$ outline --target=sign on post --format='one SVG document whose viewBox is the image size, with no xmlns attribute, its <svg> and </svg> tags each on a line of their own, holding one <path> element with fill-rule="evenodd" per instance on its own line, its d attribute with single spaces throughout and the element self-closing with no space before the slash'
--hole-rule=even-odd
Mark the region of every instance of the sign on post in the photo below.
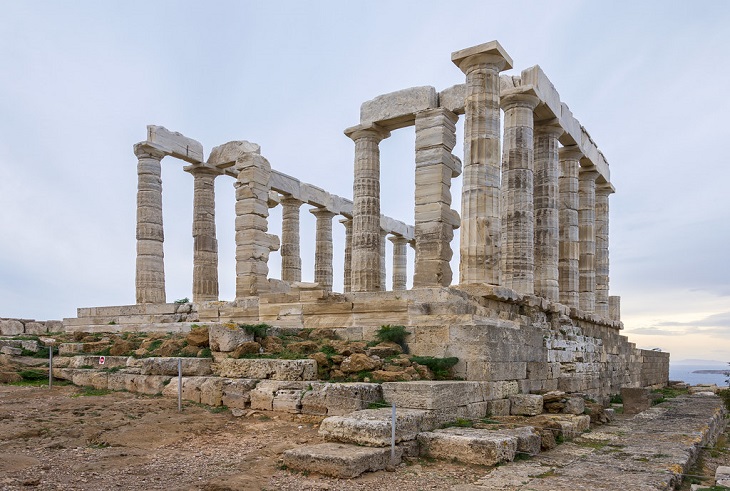
<svg viewBox="0 0 730 491">
<path fill-rule="evenodd" d="M 105 363 L 105 356 L 100 356 L 99 359 L 99 365 L 104 365 Z"/>
</svg>

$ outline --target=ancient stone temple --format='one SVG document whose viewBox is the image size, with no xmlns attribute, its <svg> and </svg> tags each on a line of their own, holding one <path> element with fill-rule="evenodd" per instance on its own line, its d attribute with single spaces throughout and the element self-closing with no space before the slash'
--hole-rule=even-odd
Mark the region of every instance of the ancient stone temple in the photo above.
<svg viewBox="0 0 730 491">
<path fill-rule="evenodd" d="M 137 218 L 136 305 L 79 309 L 77 318 L 65 320 L 66 330 L 186 330 L 194 323 L 262 323 L 291 328 L 333 328 L 344 339 L 369 340 L 380 325 L 405 325 L 413 354 L 458 357 L 457 376 L 474 381 L 509 381 L 522 392 L 556 390 L 607 396 L 624 388 L 663 385 L 668 379 L 668 354 L 636 349 L 620 332 L 619 297 L 609 296 L 609 196 L 613 192 L 608 161 L 538 65 L 514 75 L 500 74 L 513 68 L 513 60 L 497 41 L 455 51 L 451 56 L 456 76 L 463 71 L 464 82 L 441 90 L 425 85 L 382 95 L 362 104 L 359 122 L 343 132 L 354 142 L 354 180 L 351 200 L 277 171 L 258 144 L 237 140 L 213 148 L 206 159 L 201 143 L 159 126 L 149 126 L 147 140 L 134 145 L 138 173 Z M 194 181 L 192 304 L 166 303 L 161 175 L 161 161 L 170 157 L 181 160 Z M 394 131 L 415 125 L 415 221 L 411 225 L 381 214 L 379 143 Z M 214 179 L 232 177 L 235 187 L 236 299 L 219 299 Z M 300 215 L 304 209 L 316 216 L 315 282 L 301 282 Z M 344 292 L 333 292 L 333 222 L 345 229 Z M 269 209 L 282 207 L 281 237 L 269 233 Z M 464 162 L 453 154 L 459 117 L 464 121 Z M 451 267 L 455 229 L 460 229 L 458 283 Z M 280 249 L 281 279 L 269 277 L 269 256 Z M 451 183 L 462 176 L 462 198 L 452 196 Z M 393 243 L 393 265 L 385 263 L 386 238 Z M 415 262 L 409 265 L 407 247 L 415 249 Z M 392 291 L 386 291 L 386 274 L 392 277 Z M 406 289 L 409 271 L 413 277 L 413 288 Z"/>
</svg>

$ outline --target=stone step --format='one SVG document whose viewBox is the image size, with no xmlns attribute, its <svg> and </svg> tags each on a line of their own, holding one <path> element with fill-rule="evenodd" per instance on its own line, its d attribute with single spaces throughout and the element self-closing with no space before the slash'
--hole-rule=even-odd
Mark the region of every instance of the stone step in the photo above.
<svg viewBox="0 0 730 491">
<path fill-rule="evenodd" d="M 135 332 L 145 332 L 149 333 L 153 332 L 168 333 L 188 333 L 193 325 L 201 325 L 201 322 L 180 322 L 158 323 L 142 323 L 120 324 L 99 324 L 91 323 L 67 324 L 64 318 L 64 331 L 68 333 L 76 332 L 93 333 L 112 333 Z M 79 319 L 78 321 L 83 321 L 83 319 Z"/>
<path fill-rule="evenodd" d="M 423 432 L 418 435 L 418 439 L 421 455 L 433 458 L 448 460 L 455 460 L 464 463 L 483 465 L 495 465 L 501 463 L 513 461 L 518 451 L 518 436 L 506 434 L 497 431 L 469 428 L 447 428 L 435 430 L 431 432 Z M 539 435 L 538 437 L 538 450 L 539 448 Z"/>
<path fill-rule="evenodd" d="M 395 447 L 395 459 L 391 461 L 391 448 L 382 448 L 365 447 L 352 444 L 336 443 L 325 443 L 314 445 L 304 446 L 285 451 L 283 455 L 283 464 L 293 470 L 313 472 L 329 476 L 348 479 L 356 477 L 365 472 L 382 470 L 389 466 L 400 464 L 403 449 Z"/>
<path fill-rule="evenodd" d="M 392 411 L 389 407 L 381 409 L 368 409 L 354 412 L 345 416 L 332 416 L 324 419 L 320 425 L 319 434 L 329 441 L 381 447 L 389 446 L 391 442 L 392 423 L 391 425 Z M 419 432 L 433 429 L 427 410 L 398 409 L 396 413 L 396 427 L 395 438 L 397 443 L 415 440 Z"/>
</svg>

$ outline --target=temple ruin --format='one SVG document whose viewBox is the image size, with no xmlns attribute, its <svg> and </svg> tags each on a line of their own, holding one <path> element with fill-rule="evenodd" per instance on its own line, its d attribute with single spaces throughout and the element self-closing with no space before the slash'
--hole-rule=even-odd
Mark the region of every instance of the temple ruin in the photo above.
<svg viewBox="0 0 730 491">
<path fill-rule="evenodd" d="M 513 61 L 497 41 L 453 52 L 450 59 L 466 76 L 465 82 L 439 91 L 430 85 L 384 94 L 362 104 L 359 122 L 344 132 L 354 142 L 354 176 L 352 201 L 273 169 L 258 144 L 237 140 L 213 148 L 206 160 L 201 143 L 159 126 L 149 126 L 146 140 L 133 146 L 138 161 L 136 305 L 78 309 L 78 317 L 63 320 L 66 331 L 184 331 L 195 323 L 263 323 L 289 328 L 333 328 L 342 339 L 369 340 L 380 325 L 405 325 L 412 354 L 459 358 L 455 374 L 468 381 L 508 382 L 523 393 L 554 390 L 585 393 L 601 400 L 625 387 L 661 386 L 668 381 L 668 354 L 636 349 L 621 333 L 619 296 L 609 296 L 609 195 L 613 193 L 608 162 L 539 66 L 527 67 L 518 75 L 499 74 L 513 68 Z M 161 161 L 168 156 L 182 161 L 194 180 L 194 260 L 191 304 L 166 303 L 164 271 Z M 395 130 L 415 125 L 415 224 L 381 215 L 379 143 Z M 219 298 L 214 180 L 222 175 L 235 179 L 236 298 L 226 301 Z M 316 218 L 315 282 L 301 282 L 300 213 L 306 207 Z M 346 228 L 344 292 L 333 292 L 332 226 L 336 219 Z M 464 117 L 464 162 L 451 153 L 456 143 L 456 122 Z M 269 210 L 282 207 L 282 236 L 269 234 Z M 460 229 L 458 285 L 451 268 L 454 229 Z M 281 250 L 281 279 L 269 278 L 269 255 Z M 450 183 L 462 174 L 461 212 L 455 210 Z M 393 243 L 393 265 L 385 263 L 386 238 Z M 415 249 L 415 262 L 408 265 L 408 246 Z M 407 271 L 413 271 L 413 288 L 407 289 Z M 386 274 L 392 274 L 392 290 L 386 291 Z"/>
</svg>

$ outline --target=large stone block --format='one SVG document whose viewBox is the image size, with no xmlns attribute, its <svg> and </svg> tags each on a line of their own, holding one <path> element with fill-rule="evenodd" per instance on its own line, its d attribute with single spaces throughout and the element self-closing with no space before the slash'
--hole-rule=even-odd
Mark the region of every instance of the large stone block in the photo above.
<svg viewBox="0 0 730 491">
<path fill-rule="evenodd" d="M 510 396 L 510 401 L 511 407 L 510 411 L 512 415 L 536 416 L 542 413 L 543 409 L 543 397 L 539 395 L 527 394 L 518 394 Z"/>
<path fill-rule="evenodd" d="M 258 380 L 244 379 L 224 379 L 225 381 L 222 388 L 222 404 L 231 408 L 244 409 L 250 407 L 250 392 L 255 388 L 259 381 Z"/>
<path fill-rule="evenodd" d="M 161 126 L 149 125 L 147 128 L 148 132 L 147 141 L 151 142 L 173 156 L 194 164 L 203 162 L 204 161 L 202 144 L 177 132 L 172 132 Z"/>
<path fill-rule="evenodd" d="M 424 432 L 418 435 L 418 440 L 422 454 L 429 457 L 480 465 L 493 465 L 514 460 L 518 444 L 518 438 L 488 430 L 484 430 L 469 428 L 448 428 L 429 432 Z"/>
<path fill-rule="evenodd" d="M 218 364 L 217 369 L 218 375 L 222 377 L 234 378 L 267 379 L 286 381 L 317 380 L 317 365 L 315 360 L 309 359 L 290 360 L 268 359 L 236 359 L 228 358 L 223 360 Z"/>
<path fill-rule="evenodd" d="M 637 414 L 650 408 L 651 406 L 651 402 L 649 389 L 643 388 L 630 388 L 626 387 L 621 389 L 621 395 L 623 403 L 624 414 Z"/>
<path fill-rule="evenodd" d="M 383 398 L 389 403 L 395 403 L 397 408 L 422 409 L 443 409 L 485 401 L 484 394 L 480 382 L 464 381 L 415 381 L 413 382 L 388 382 L 382 384 L 383 392 Z"/>
<path fill-rule="evenodd" d="M 40 322 L 26 322 L 24 328 L 26 334 L 38 335 L 45 334 L 48 332 L 45 324 Z"/>
<path fill-rule="evenodd" d="M 23 323 L 18 320 L 14 319 L 10 319 L 6 320 L 0 320 L 0 335 L 10 336 L 19 335 L 24 333 L 24 327 Z"/>
<path fill-rule="evenodd" d="M 391 422 L 392 412 L 390 408 L 383 409 L 371 409 L 354 412 L 346 416 L 332 416 L 324 419 L 320 425 L 319 434 L 327 440 L 371 446 L 387 446 L 391 444 L 391 436 L 392 426 Z M 422 430 L 422 426 L 427 415 L 427 411 L 403 409 L 396 412 L 396 443 L 406 441 L 415 440 L 418 433 Z"/>
<path fill-rule="evenodd" d="M 100 363 L 102 357 L 98 356 L 75 356 L 70 360 L 69 367 L 72 368 L 95 368 L 93 369 L 127 367 L 129 359 L 129 357 L 121 356 L 104 356 L 104 363 L 102 366 Z"/>
<path fill-rule="evenodd" d="M 153 357 L 140 359 L 141 373 L 145 375 L 161 375 L 178 376 L 178 360 L 181 360 L 182 376 L 203 376 L 211 374 L 212 359 L 208 358 L 192 358 L 186 357 L 182 358 L 168 357 Z"/>
<path fill-rule="evenodd" d="M 232 352 L 239 346 L 246 342 L 254 341 L 254 334 L 248 332 L 243 328 L 233 325 L 211 325 L 209 328 L 209 344 L 212 351 Z"/>
<path fill-rule="evenodd" d="M 436 90 L 429 86 L 423 86 L 406 89 L 379 96 L 362 104 L 360 112 L 360 124 L 377 123 L 387 129 L 392 130 L 411 125 L 415 122 L 415 114 L 420 111 L 438 107 L 438 96 Z"/>
<path fill-rule="evenodd" d="M 283 463 L 290 469 L 306 472 L 314 472 L 342 479 L 351 479 L 367 471 L 376 471 L 384 469 L 389 465 L 396 465 L 401 461 L 402 449 L 396 448 L 396 460 L 391 463 L 391 450 L 387 448 L 373 448 L 337 443 L 325 443 L 300 447 L 285 451 L 283 455 Z"/>
</svg>

